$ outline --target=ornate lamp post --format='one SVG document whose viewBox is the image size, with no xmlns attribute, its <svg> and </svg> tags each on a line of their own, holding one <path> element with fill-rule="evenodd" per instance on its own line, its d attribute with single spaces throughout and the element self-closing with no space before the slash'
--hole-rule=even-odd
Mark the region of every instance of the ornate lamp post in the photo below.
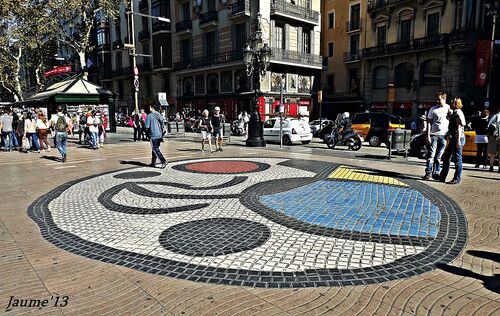
<svg viewBox="0 0 500 316">
<path fill-rule="evenodd" d="M 271 50 L 268 44 L 263 44 L 261 24 L 261 16 L 258 12 L 257 19 L 256 32 L 251 37 L 249 42 L 243 52 L 243 59 L 246 66 L 247 76 L 250 77 L 253 75 L 254 99 L 253 109 L 250 110 L 251 113 L 248 128 L 248 137 L 246 142 L 246 146 L 251 147 L 265 147 L 266 143 L 263 137 L 263 131 L 261 117 L 259 113 L 259 99 L 262 94 L 260 90 L 260 76 L 265 76 L 270 64 Z"/>
</svg>

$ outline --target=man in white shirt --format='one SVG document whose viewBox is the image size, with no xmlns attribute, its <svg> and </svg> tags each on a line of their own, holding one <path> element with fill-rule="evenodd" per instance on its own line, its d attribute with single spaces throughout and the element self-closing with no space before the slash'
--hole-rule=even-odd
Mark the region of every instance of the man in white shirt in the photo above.
<svg viewBox="0 0 500 316">
<path fill-rule="evenodd" d="M 99 120 L 96 116 L 96 111 L 92 111 L 91 115 L 87 118 L 87 125 L 89 129 L 89 131 L 91 135 L 91 144 L 93 149 L 97 149 L 98 147 L 98 128 Z"/>
<path fill-rule="evenodd" d="M 426 165 L 425 174 L 423 179 L 428 181 L 431 177 L 435 179 L 439 180 L 440 170 L 440 160 L 446 146 L 446 136 L 448 131 L 449 123 L 450 107 L 446 102 L 447 95 L 440 91 L 436 96 L 438 104 L 431 108 L 427 116 L 427 143 L 429 146 L 429 152 Z"/>
<path fill-rule="evenodd" d="M 56 147 L 60 153 L 62 162 L 65 163 L 67 159 L 67 145 L 68 131 L 71 135 L 73 128 L 72 124 L 72 120 L 67 116 L 63 112 L 63 107 L 58 105 L 57 110 L 57 114 L 52 115 L 50 122 L 55 132 L 55 143 Z"/>
<path fill-rule="evenodd" d="M 490 167 L 489 171 L 492 172 L 494 171 L 495 157 L 496 159 L 497 155 L 500 162 L 500 104 L 497 107 L 497 113 L 492 115 L 488 123 L 487 129 L 488 131 L 488 145 L 487 149 L 489 156 Z M 500 165 L 498 171 L 500 174 Z"/>
</svg>

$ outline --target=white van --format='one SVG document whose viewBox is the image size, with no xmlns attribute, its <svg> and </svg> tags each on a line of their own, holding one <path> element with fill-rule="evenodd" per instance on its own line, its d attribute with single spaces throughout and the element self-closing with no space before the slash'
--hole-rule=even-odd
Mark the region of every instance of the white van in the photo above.
<svg viewBox="0 0 500 316">
<path fill-rule="evenodd" d="M 283 118 L 283 145 L 290 145 L 296 142 L 301 142 L 302 144 L 306 144 L 310 143 L 313 137 L 310 126 L 305 120 L 293 118 Z M 280 118 L 272 118 L 264 122 L 264 139 L 268 142 L 280 142 Z"/>
</svg>

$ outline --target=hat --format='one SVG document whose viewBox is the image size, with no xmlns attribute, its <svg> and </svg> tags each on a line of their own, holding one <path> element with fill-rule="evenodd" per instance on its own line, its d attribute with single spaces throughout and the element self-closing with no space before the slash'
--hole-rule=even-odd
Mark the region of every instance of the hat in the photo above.
<svg viewBox="0 0 500 316">
<path fill-rule="evenodd" d="M 217 105 L 214 109 L 216 111 L 220 111 L 220 109 Z"/>
</svg>

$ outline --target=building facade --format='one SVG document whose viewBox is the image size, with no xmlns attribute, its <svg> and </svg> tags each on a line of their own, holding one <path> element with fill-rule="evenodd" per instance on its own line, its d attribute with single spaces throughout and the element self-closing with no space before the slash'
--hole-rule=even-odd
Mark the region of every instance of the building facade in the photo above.
<svg viewBox="0 0 500 316">
<path fill-rule="evenodd" d="M 175 9 L 175 35 L 174 68 L 176 79 L 175 97 L 177 102 L 177 109 L 198 110 L 220 106 L 230 119 L 235 118 L 239 112 L 250 110 L 253 105 L 253 79 L 248 77 L 242 53 L 254 31 L 258 12 L 261 16 L 264 43 L 268 43 L 272 51 L 271 64 L 266 76 L 260 78 L 260 88 L 264 95 L 259 102 L 259 110 L 263 118 L 275 115 L 274 110 L 279 101 L 281 79 L 284 75 L 283 92 L 284 96 L 288 101 L 285 105 L 286 115 L 308 117 L 312 107 L 312 94 L 314 83 L 314 78 L 318 78 L 323 67 L 320 52 L 320 0 L 284 1 L 286 0 L 264 1 L 236 0 L 230 2 L 213 0 L 201 1 L 194 2 L 180 1 Z"/>
</svg>

